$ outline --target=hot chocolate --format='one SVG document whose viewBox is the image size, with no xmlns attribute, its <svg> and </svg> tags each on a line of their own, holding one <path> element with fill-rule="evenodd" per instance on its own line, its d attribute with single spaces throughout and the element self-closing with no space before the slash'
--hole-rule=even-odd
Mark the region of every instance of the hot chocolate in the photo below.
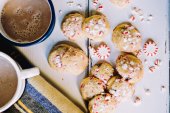
<svg viewBox="0 0 170 113">
<path fill-rule="evenodd" d="M 7 103 L 11 100 L 14 95 L 16 91 L 18 81 L 16 72 L 14 68 L 10 62 L 5 59 L 4 58 L 0 57 L 0 107 L 4 106 Z"/>
<path fill-rule="evenodd" d="M 49 27 L 51 20 L 51 10 L 47 0 L 9 0 L 5 5 L 3 8 L 1 15 L 1 23 L 4 30 L 11 40 L 15 41 L 16 42 L 25 43 L 32 42 L 38 39 L 45 34 Z"/>
</svg>

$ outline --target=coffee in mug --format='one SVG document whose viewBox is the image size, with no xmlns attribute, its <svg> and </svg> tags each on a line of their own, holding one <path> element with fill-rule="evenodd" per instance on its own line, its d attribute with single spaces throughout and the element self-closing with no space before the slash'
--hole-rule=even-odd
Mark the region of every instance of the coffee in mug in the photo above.
<svg viewBox="0 0 170 113">
<path fill-rule="evenodd" d="M 27 43 L 32 42 L 39 39 L 40 38 L 46 33 L 50 25 L 51 21 L 51 10 L 47 0 L 9 0 L 4 6 L 2 11 L 1 14 L 1 23 L 4 31 L 8 36 L 9 39 L 15 41 L 13 42 Z"/>
<path fill-rule="evenodd" d="M 4 106 L 7 103 L 11 100 L 15 93 L 17 88 L 17 82 L 18 82 L 17 78 L 17 74 L 14 68 L 10 62 L 5 59 L 1 57 L 0 58 L 0 107 Z"/>
</svg>

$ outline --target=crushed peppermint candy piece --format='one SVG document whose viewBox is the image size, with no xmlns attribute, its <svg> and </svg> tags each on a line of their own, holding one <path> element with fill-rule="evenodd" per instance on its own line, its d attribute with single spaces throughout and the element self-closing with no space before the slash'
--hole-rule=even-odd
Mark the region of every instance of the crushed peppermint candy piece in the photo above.
<svg viewBox="0 0 170 113">
<path fill-rule="evenodd" d="M 165 92 L 166 90 L 166 88 L 163 84 L 161 87 L 161 92 Z"/>
<path fill-rule="evenodd" d="M 152 67 L 149 67 L 150 72 L 153 72 L 151 73 L 155 72 L 156 68 L 155 66 L 150 66 Z"/>
<path fill-rule="evenodd" d="M 60 68 L 61 67 L 62 67 L 61 57 L 59 55 L 54 58 L 54 62 L 56 65 L 56 66 Z"/>
<path fill-rule="evenodd" d="M 82 9 L 82 5 L 81 4 L 77 4 L 77 7 L 80 9 Z"/>
<path fill-rule="evenodd" d="M 91 46 L 89 46 L 89 50 L 90 54 L 91 57 L 95 57 L 97 55 L 96 52 L 95 48 Z"/>
<path fill-rule="evenodd" d="M 141 57 L 142 53 L 143 53 L 142 50 L 142 49 L 135 51 L 134 54 L 135 56 L 140 57 Z"/>
<path fill-rule="evenodd" d="M 96 6 L 98 5 L 99 0 L 93 0 L 93 5 Z"/>
<path fill-rule="evenodd" d="M 104 7 L 102 6 L 104 5 L 100 4 L 99 5 L 97 9 L 97 11 L 102 11 Z"/>
<path fill-rule="evenodd" d="M 146 95 L 150 95 L 151 93 L 150 89 L 145 89 L 145 93 Z"/>
<path fill-rule="evenodd" d="M 105 44 L 101 44 L 97 49 L 97 54 L 98 58 L 103 60 L 107 59 L 110 55 L 111 52 L 110 47 L 109 47 Z"/>
<path fill-rule="evenodd" d="M 74 1 L 68 1 L 67 4 L 70 8 L 71 7 L 75 4 Z"/>
<path fill-rule="evenodd" d="M 144 59 L 144 63 L 147 64 L 148 64 L 148 60 L 146 59 Z"/>
<path fill-rule="evenodd" d="M 148 15 L 147 20 L 147 21 L 151 21 L 153 19 L 153 15 L 152 14 Z"/>
<path fill-rule="evenodd" d="M 146 56 L 153 56 L 157 55 L 158 51 L 158 47 L 156 43 L 152 40 L 149 40 L 144 44 L 143 51 Z"/>
<path fill-rule="evenodd" d="M 128 69 L 128 65 L 127 64 L 123 64 L 122 67 L 122 69 L 127 70 Z"/>
<path fill-rule="evenodd" d="M 160 59 L 156 59 L 154 63 L 156 67 L 157 65 L 159 67 L 161 64 L 162 63 Z"/>
<path fill-rule="evenodd" d="M 135 96 L 133 101 L 135 105 L 140 105 L 141 103 L 141 98 L 137 96 Z"/>
<path fill-rule="evenodd" d="M 62 14 L 63 13 L 62 10 L 59 10 L 59 13 Z"/>
<path fill-rule="evenodd" d="M 135 21 L 136 19 L 137 18 L 133 15 L 131 15 L 129 19 L 131 21 Z"/>
</svg>

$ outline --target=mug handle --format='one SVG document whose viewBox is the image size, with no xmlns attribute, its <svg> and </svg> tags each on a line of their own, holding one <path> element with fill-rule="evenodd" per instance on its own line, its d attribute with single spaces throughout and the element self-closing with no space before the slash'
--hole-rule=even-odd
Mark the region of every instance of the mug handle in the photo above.
<svg viewBox="0 0 170 113">
<path fill-rule="evenodd" d="M 36 76 L 40 74 L 40 72 L 39 68 L 35 67 L 33 68 L 21 70 L 21 79 L 25 79 L 30 78 Z"/>
</svg>

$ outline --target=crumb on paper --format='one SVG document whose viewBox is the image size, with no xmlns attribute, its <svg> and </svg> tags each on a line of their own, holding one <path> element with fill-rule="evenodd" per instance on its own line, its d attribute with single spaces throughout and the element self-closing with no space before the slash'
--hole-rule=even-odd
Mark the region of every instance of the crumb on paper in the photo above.
<svg viewBox="0 0 170 113">
<path fill-rule="evenodd" d="M 161 92 L 164 92 L 162 93 L 166 92 L 166 88 L 163 84 L 161 87 Z"/>
<path fill-rule="evenodd" d="M 137 96 L 135 96 L 133 101 L 134 103 L 134 105 L 140 105 L 141 103 L 141 98 Z"/>
<path fill-rule="evenodd" d="M 145 89 L 145 93 L 146 95 L 150 95 L 151 93 L 150 89 Z"/>
</svg>

